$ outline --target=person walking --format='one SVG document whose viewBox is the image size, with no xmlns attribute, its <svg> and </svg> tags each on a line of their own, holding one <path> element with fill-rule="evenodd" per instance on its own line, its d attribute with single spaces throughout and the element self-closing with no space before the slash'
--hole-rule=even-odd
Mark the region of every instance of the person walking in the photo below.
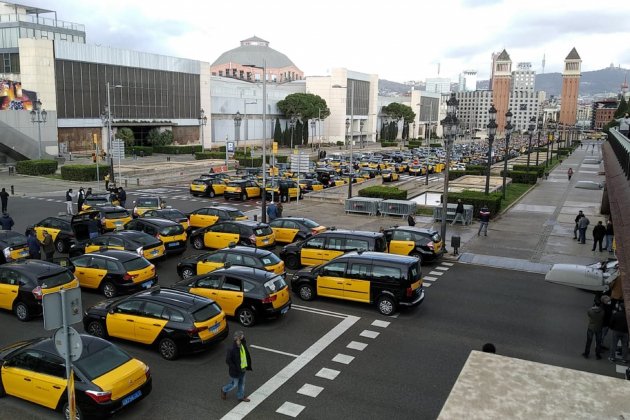
<svg viewBox="0 0 630 420">
<path fill-rule="evenodd" d="M 43 235 L 42 247 L 45 255 L 45 261 L 52 262 L 53 262 L 53 258 L 55 250 L 53 238 L 47 230 L 44 230 Z"/>
<path fill-rule="evenodd" d="M 14 221 L 7 212 L 4 212 L 0 218 L 0 227 L 2 227 L 2 230 L 11 230 L 14 225 Z"/>
<path fill-rule="evenodd" d="M 463 224 L 465 223 L 464 216 L 463 217 L 464 211 L 464 206 L 460 198 L 457 201 L 457 205 L 455 215 L 455 217 L 451 225 L 453 225 L 459 220 Z"/>
<path fill-rule="evenodd" d="M 66 193 L 66 200 L 67 209 L 66 211 L 68 215 L 72 215 L 74 214 L 73 205 L 73 191 L 71 187 Z"/>
<path fill-rule="evenodd" d="M 233 336 L 233 343 L 231 347 L 227 352 L 226 361 L 230 378 L 230 382 L 221 388 L 221 399 L 226 400 L 228 392 L 237 387 L 237 399 L 242 402 L 248 402 L 251 400 L 245 397 L 245 375 L 247 370 L 252 371 L 251 357 L 246 344 L 244 333 L 241 331 L 236 331 Z"/>
<path fill-rule="evenodd" d="M 480 222 L 480 226 L 478 232 L 478 237 L 483 229 L 484 232 L 484 236 L 487 236 L 487 232 L 490 216 L 490 212 L 486 205 L 484 205 L 481 209 L 479 215 Z"/>
<path fill-rule="evenodd" d="M 584 216 L 580 218 L 578 222 L 579 237 L 578 239 L 579 243 L 584 244 L 586 243 L 586 231 L 590 222 L 590 221 L 586 215 L 582 215 Z"/>
<path fill-rule="evenodd" d="M 414 226 L 416 225 L 415 219 L 413 215 L 413 214 L 410 213 L 408 216 L 407 221 L 408 221 L 408 225 L 413 227 Z"/>
<path fill-rule="evenodd" d="M 578 223 L 581 218 L 584 217 L 583 211 L 581 209 L 578 214 L 575 218 L 575 226 L 573 231 L 575 240 L 579 239 L 577 235 L 579 228 Z"/>
<path fill-rule="evenodd" d="M 605 340 L 610 326 L 610 322 L 613 312 L 613 307 L 611 298 L 607 295 L 602 295 L 600 299 L 602 308 L 604 312 L 604 315 L 602 327 L 602 347 L 601 345 L 602 350 L 609 350 L 609 348 L 604 345 Z"/>
<path fill-rule="evenodd" d="M 267 214 L 269 221 L 270 222 L 274 220 L 278 217 L 277 212 L 277 207 L 275 203 L 273 202 L 271 202 L 267 207 Z"/>
<path fill-rule="evenodd" d="M 7 212 L 7 210 L 9 194 L 7 193 L 5 188 L 2 188 L 0 192 L 1 211 L 3 212 Z"/>
<path fill-rule="evenodd" d="M 603 240 L 606 235 L 606 229 L 603 225 L 602 221 L 598 221 L 598 223 L 593 229 L 593 233 L 592 231 L 594 241 L 592 249 L 592 251 L 596 251 L 596 245 L 599 244 L 599 252 L 603 252 L 602 244 Z"/>
<path fill-rule="evenodd" d="M 123 188 L 122 186 L 118 188 L 118 199 L 121 207 L 125 208 L 126 204 L 126 192 Z"/>
<path fill-rule="evenodd" d="M 39 241 L 37 239 L 34 229 L 29 229 L 27 232 L 27 242 L 29 253 L 29 259 L 33 259 L 40 260 L 41 258 L 41 250 Z"/>
<path fill-rule="evenodd" d="M 105 190 L 109 190 L 110 177 L 109 173 L 106 173 L 104 177 L 105 186 Z"/>
<path fill-rule="evenodd" d="M 595 299 L 592 307 L 587 311 L 588 321 L 589 319 L 587 330 L 587 338 L 584 351 L 581 355 L 585 358 L 589 357 L 593 336 L 595 336 L 595 347 L 596 359 L 601 359 L 602 331 L 604 315 L 604 311 L 601 307 L 601 303 L 599 299 Z"/>
<path fill-rule="evenodd" d="M 629 336 L 627 320 L 625 312 L 624 304 L 621 302 L 618 306 L 617 311 L 613 312 L 610 321 L 610 328 L 612 331 L 612 339 L 610 349 L 609 361 L 613 362 L 617 361 L 616 355 L 618 342 L 621 341 L 621 356 L 624 363 L 629 363 L 628 354 Z"/>
<path fill-rule="evenodd" d="M 571 179 L 573 174 L 573 170 L 572 167 L 570 167 L 567 172 L 569 182 Z"/>
<path fill-rule="evenodd" d="M 85 197 L 86 198 L 87 198 L 93 194 L 91 186 L 90 188 L 89 186 L 86 192 Z"/>
<path fill-rule="evenodd" d="M 630 128 L 630 114 L 626 112 L 622 118 L 619 118 L 615 120 L 620 123 L 619 124 L 619 130 L 624 136 L 628 137 L 629 132 Z"/>
<path fill-rule="evenodd" d="M 614 229 L 613 224 L 611 219 L 608 219 L 606 226 L 606 242 L 605 249 L 607 249 L 611 254 L 613 251 Z"/>
<path fill-rule="evenodd" d="M 85 201 L 86 195 L 85 197 L 85 192 L 83 187 L 81 187 L 78 192 L 77 204 L 78 212 L 80 213 L 83 209 L 83 205 Z"/>
</svg>

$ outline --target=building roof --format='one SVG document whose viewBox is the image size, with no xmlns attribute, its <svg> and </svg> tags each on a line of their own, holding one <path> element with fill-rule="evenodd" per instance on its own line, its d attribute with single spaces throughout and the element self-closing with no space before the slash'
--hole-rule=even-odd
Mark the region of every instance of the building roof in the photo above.
<svg viewBox="0 0 630 420">
<path fill-rule="evenodd" d="M 218 57 L 211 65 L 214 66 L 231 63 L 243 65 L 250 65 L 262 68 L 266 59 L 266 66 L 270 68 L 280 68 L 293 66 L 297 67 L 286 55 L 269 47 L 269 42 L 255 36 L 242 41 L 240 46 L 234 49 L 225 52 Z"/>
<path fill-rule="evenodd" d="M 511 59 L 506 50 L 504 49 L 499 55 L 497 58 L 497 61 L 511 61 Z"/>
<path fill-rule="evenodd" d="M 567 55 L 566 59 L 569 60 L 581 60 L 581 58 L 578 53 L 575 47 L 574 46 L 568 55 Z"/>
</svg>

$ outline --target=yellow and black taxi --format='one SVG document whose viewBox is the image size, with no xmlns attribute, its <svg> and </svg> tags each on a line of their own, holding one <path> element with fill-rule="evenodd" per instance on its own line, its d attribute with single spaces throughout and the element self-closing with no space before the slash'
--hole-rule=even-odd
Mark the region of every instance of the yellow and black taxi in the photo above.
<svg viewBox="0 0 630 420">
<path fill-rule="evenodd" d="M 276 242 L 285 243 L 291 243 L 306 239 L 312 236 L 323 232 L 327 230 L 327 228 L 308 218 L 290 217 L 282 217 L 273 220 L 269 224 L 275 234 Z"/>
<path fill-rule="evenodd" d="M 132 220 L 124 226 L 126 230 L 143 232 L 158 239 L 163 243 L 167 254 L 181 254 L 186 250 L 187 244 L 187 234 L 183 227 L 178 223 L 171 220 L 158 218 L 145 218 L 143 217 Z"/>
<path fill-rule="evenodd" d="M 72 363 L 76 404 L 75 419 L 106 417 L 138 402 L 150 394 L 152 389 L 152 380 L 149 367 L 139 360 L 132 357 L 117 346 L 103 339 L 81 334 L 82 350 L 80 357 Z M 54 339 L 42 337 L 18 342 L 0 349 L 0 396 L 8 395 L 28 401 L 62 413 L 65 418 L 70 418 L 70 412 L 67 396 L 67 382 L 65 362 L 55 348 Z"/>
<path fill-rule="evenodd" d="M 158 282 L 155 266 L 146 259 L 134 252 L 113 250 L 106 250 L 77 256 L 70 259 L 69 264 L 78 280 L 81 287 L 99 291 L 107 298 L 112 298 L 121 293 L 128 293 L 142 289 L 150 288 Z"/>
<path fill-rule="evenodd" d="M 220 221 L 247 220 L 247 216 L 239 209 L 233 207 L 223 206 L 213 206 L 211 207 L 205 207 L 195 210 L 188 215 L 191 228 L 203 228 L 214 224 Z"/>
<path fill-rule="evenodd" d="M 62 253 L 68 252 L 71 246 L 87 239 L 102 232 L 102 227 L 99 221 L 100 212 L 92 210 L 75 215 L 64 215 L 47 217 L 33 226 L 37 239 L 42 243 L 44 239 L 44 231 L 46 231 L 51 235 L 57 252 Z"/>
<path fill-rule="evenodd" d="M 211 226 L 193 231 L 190 235 L 190 242 L 194 248 L 200 250 L 205 248 L 218 249 L 227 247 L 231 244 L 236 244 L 264 248 L 273 247 L 275 244 L 275 236 L 272 229 L 267 224 L 256 221 L 227 221 L 217 223 Z"/>
<path fill-rule="evenodd" d="M 122 207 L 108 205 L 106 206 L 95 207 L 90 211 L 98 211 L 101 225 L 103 231 L 111 231 L 123 228 L 126 223 L 132 220 L 131 215 L 128 210 Z"/>
<path fill-rule="evenodd" d="M 202 174 L 197 178 L 206 178 L 217 179 L 221 180 L 225 182 L 229 181 L 231 178 L 230 174 L 229 174 L 225 172 L 220 172 L 214 173 L 216 172 L 209 172 L 211 173 L 206 173 Z"/>
<path fill-rule="evenodd" d="M 166 208 L 166 203 L 162 197 L 154 196 L 145 196 L 143 197 L 139 197 L 133 201 L 134 206 L 133 211 L 133 217 L 135 218 L 143 215 L 147 210 L 156 209 L 161 209 Z"/>
<path fill-rule="evenodd" d="M 225 313 L 215 301 L 183 291 L 157 287 L 122 298 L 106 300 L 87 309 L 83 321 L 85 331 L 97 337 L 107 337 L 123 339 L 155 347 L 165 360 L 174 360 L 180 355 L 204 350 L 210 345 L 226 338 L 228 329 Z"/>
<path fill-rule="evenodd" d="M 363 168 L 358 171 L 357 176 L 364 178 L 366 180 L 375 178 L 378 174 L 379 173 L 378 169 L 370 168 Z"/>
<path fill-rule="evenodd" d="M 251 180 L 233 180 L 228 182 L 224 192 L 224 197 L 226 200 L 233 199 L 240 199 L 241 201 L 245 201 L 250 198 L 254 198 L 261 197 L 262 189 L 259 184 L 255 181 L 250 179 Z"/>
<path fill-rule="evenodd" d="M 7 230 L 0 230 L 0 249 L 3 251 L 0 254 L 0 264 L 3 264 L 20 260 L 25 259 L 29 257 L 29 253 L 26 236 L 15 231 Z"/>
<path fill-rule="evenodd" d="M 289 179 L 278 179 L 267 184 L 266 191 L 266 199 L 270 201 L 277 201 L 286 202 L 292 199 L 303 198 L 303 194 L 297 182 Z"/>
<path fill-rule="evenodd" d="M 196 275 L 204 274 L 226 266 L 234 265 L 258 268 L 278 274 L 285 274 L 285 263 L 277 257 L 274 253 L 268 250 L 243 246 L 234 245 L 223 249 L 187 257 L 181 260 L 177 266 L 177 271 L 180 277 L 184 279 L 192 277 Z"/>
<path fill-rule="evenodd" d="M 324 189 L 325 188 L 324 184 L 319 181 L 316 179 L 300 179 L 299 184 L 302 191 L 306 193 L 306 192 L 315 191 L 320 191 Z"/>
<path fill-rule="evenodd" d="M 91 194 L 86 197 L 83 204 L 82 210 L 89 210 L 95 208 L 106 206 L 112 206 L 112 201 L 111 203 L 110 194 Z"/>
<path fill-rule="evenodd" d="M 107 250 L 124 250 L 137 253 L 135 254 L 142 256 L 149 260 L 154 260 L 165 256 L 165 248 L 162 241 L 151 235 L 138 231 L 123 230 L 121 231 L 110 232 L 76 245 L 71 248 L 70 253 L 70 257 L 76 256 L 81 254 Z"/>
<path fill-rule="evenodd" d="M 184 213 L 179 210 L 172 208 L 161 209 L 147 210 L 141 217 L 159 218 L 171 220 L 181 224 L 183 228 L 187 231 L 190 226 L 188 217 Z"/>
<path fill-rule="evenodd" d="M 422 175 L 426 173 L 426 169 L 421 165 L 417 164 L 413 164 L 409 166 L 409 170 L 408 171 L 410 176 L 418 176 Z"/>
<path fill-rule="evenodd" d="M 383 231 L 388 245 L 388 252 L 392 254 L 405 255 L 413 256 L 420 259 L 421 262 L 428 261 L 432 261 L 440 257 L 445 253 L 440 233 L 432 229 L 407 226 L 400 226 L 386 229 Z"/>
<path fill-rule="evenodd" d="M 226 187 L 226 183 L 221 179 L 214 177 L 204 177 L 195 179 L 191 183 L 189 189 L 191 195 L 196 196 L 206 196 L 212 198 L 218 195 L 223 195 Z"/>
<path fill-rule="evenodd" d="M 384 169 L 386 170 L 382 170 L 381 174 L 383 183 L 384 182 L 395 182 L 400 180 L 400 177 L 398 173 L 389 169 Z"/>
<path fill-rule="evenodd" d="M 225 267 L 206 274 L 183 280 L 175 284 L 174 288 L 212 299 L 218 303 L 228 316 L 236 317 L 239 323 L 246 327 L 253 326 L 259 319 L 273 317 L 286 314 L 290 309 L 291 301 L 288 287 L 283 277 L 274 273 L 256 268 L 237 266 Z"/>
<path fill-rule="evenodd" d="M 68 268 L 48 262 L 37 260 L 23 260 L 0 265 L 0 309 L 12 311 L 20 321 L 26 321 L 42 313 L 42 298 L 44 294 L 53 293 L 63 289 L 78 287 L 79 283 L 75 276 Z"/>
<path fill-rule="evenodd" d="M 418 258 L 373 252 L 352 252 L 336 258 L 331 261 L 321 265 L 300 270 L 293 275 L 291 282 L 291 288 L 301 299 L 309 301 L 318 296 L 374 304 L 382 315 L 392 315 L 399 306 L 412 306 L 420 304 L 424 299 L 423 283 L 420 263 Z"/>
<path fill-rule="evenodd" d="M 383 233 L 364 231 L 338 230 L 331 229 L 304 240 L 284 246 L 280 253 L 280 257 L 284 260 L 287 267 L 291 269 L 297 269 L 303 266 L 318 265 L 331 260 L 347 252 L 359 250 L 382 252 L 387 252 L 387 244 Z"/>
</svg>

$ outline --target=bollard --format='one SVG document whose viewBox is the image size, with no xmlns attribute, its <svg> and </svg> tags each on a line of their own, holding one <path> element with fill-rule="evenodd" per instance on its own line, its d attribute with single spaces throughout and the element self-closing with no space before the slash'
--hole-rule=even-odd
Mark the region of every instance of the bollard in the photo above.
<svg viewBox="0 0 630 420">
<path fill-rule="evenodd" d="M 169 156 L 167 156 L 166 160 L 167 158 L 167 162 L 170 162 L 171 161 L 171 157 Z"/>
<path fill-rule="evenodd" d="M 254 221 L 257 221 L 258 219 L 258 215 L 256 214 L 254 214 Z"/>
<path fill-rule="evenodd" d="M 11 188 L 11 195 L 14 195 L 15 194 L 14 189 L 14 185 L 11 185 L 10 190 Z"/>
<path fill-rule="evenodd" d="M 72 152 L 69 152 L 69 160 L 72 161 Z"/>
<path fill-rule="evenodd" d="M 136 180 L 137 185 L 140 185 L 140 181 L 138 177 Z"/>
<path fill-rule="evenodd" d="M 128 185 L 128 180 L 126 177 L 124 180 L 124 185 L 126 189 Z"/>
</svg>

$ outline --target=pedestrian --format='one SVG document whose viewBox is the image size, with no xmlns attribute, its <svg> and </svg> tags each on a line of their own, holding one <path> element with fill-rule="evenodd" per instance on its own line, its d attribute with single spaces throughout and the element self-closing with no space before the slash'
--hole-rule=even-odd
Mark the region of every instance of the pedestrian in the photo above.
<svg viewBox="0 0 630 420">
<path fill-rule="evenodd" d="M 14 221 L 7 212 L 4 212 L 0 218 L 0 228 L 1 226 L 3 230 L 11 230 L 14 225 Z"/>
<path fill-rule="evenodd" d="M 628 137 L 629 132 L 630 128 L 630 114 L 626 112 L 622 118 L 616 119 L 617 122 L 619 122 L 619 130 L 624 136 Z"/>
<path fill-rule="evenodd" d="M 614 232 L 613 224 L 611 219 L 608 219 L 606 227 L 606 242 L 605 249 L 606 249 L 611 253 L 613 252 L 613 248 Z"/>
<path fill-rule="evenodd" d="M 604 226 L 602 221 L 598 221 L 598 223 L 593 229 L 593 233 L 592 231 L 594 241 L 592 249 L 592 251 L 596 251 L 596 246 L 598 243 L 599 247 L 599 252 L 603 252 L 602 244 L 603 240 L 606 235 L 606 227 Z"/>
<path fill-rule="evenodd" d="M 610 321 L 610 328 L 612 331 L 612 339 L 610 349 L 609 361 L 614 362 L 617 360 L 616 355 L 618 348 L 617 346 L 619 341 L 621 341 L 621 356 L 624 363 L 629 363 L 628 354 L 629 336 L 628 327 L 624 304 L 620 302 L 617 309 L 612 315 Z"/>
<path fill-rule="evenodd" d="M 283 206 L 281 202 L 278 202 L 276 206 L 276 210 L 277 216 L 278 218 L 282 217 L 283 210 Z"/>
<path fill-rule="evenodd" d="M 53 238 L 47 230 L 44 230 L 43 235 L 42 247 L 45 255 L 45 261 L 52 262 L 53 262 L 53 258 L 55 250 Z"/>
<path fill-rule="evenodd" d="M 457 201 L 457 205 L 455 213 L 455 217 L 451 225 L 453 225 L 459 220 L 463 225 L 464 223 L 464 215 L 463 217 L 464 211 L 464 206 L 460 198 Z"/>
<path fill-rule="evenodd" d="M 41 254 L 40 250 L 41 250 L 39 241 L 37 239 L 34 229 L 28 229 L 27 234 L 27 243 L 29 251 L 29 258 L 39 260 L 41 259 Z"/>
<path fill-rule="evenodd" d="M 91 186 L 90 188 L 89 186 L 85 194 L 85 198 L 87 198 L 93 194 Z"/>
<path fill-rule="evenodd" d="M 486 205 L 484 205 L 481 209 L 479 215 L 480 222 L 480 226 L 478 232 L 478 237 L 483 229 L 484 231 L 484 236 L 487 236 L 488 223 L 489 223 L 490 216 L 490 212 Z"/>
<path fill-rule="evenodd" d="M 1 210 L 3 212 L 7 212 L 7 209 L 9 194 L 7 193 L 5 188 L 2 188 L 0 192 Z"/>
<path fill-rule="evenodd" d="M 277 217 L 277 207 L 275 203 L 273 202 L 271 202 L 267 207 L 267 214 L 269 221 L 270 222 L 276 219 Z"/>
<path fill-rule="evenodd" d="M 126 192 L 123 188 L 122 186 L 118 188 L 118 195 L 119 205 L 124 208 L 126 205 Z"/>
<path fill-rule="evenodd" d="M 586 231 L 590 222 L 590 221 L 586 215 L 582 215 L 584 216 L 580 218 L 578 222 L 579 237 L 578 239 L 579 243 L 584 244 L 586 243 Z"/>
<path fill-rule="evenodd" d="M 67 209 L 66 211 L 68 215 L 72 215 L 74 214 L 73 207 L 73 191 L 71 187 L 66 193 L 66 201 Z"/>
<path fill-rule="evenodd" d="M 110 177 L 109 173 L 106 173 L 104 177 L 105 186 L 105 190 L 109 190 Z"/>
<path fill-rule="evenodd" d="M 587 311 L 588 321 L 589 319 L 587 330 L 587 338 L 584 351 L 581 355 L 585 358 L 589 357 L 593 336 L 595 336 L 595 347 L 596 359 L 601 359 L 602 331 L 604 315 L 604 311 L 601 307 L 601 303 L 599 299 L 595 299 L 592 307 Z"/>
<path fill-rule="evenodd" d="M 78 192 L 77 204 L 78 212 L 80 213 L 83 209 L 83 205 L 85 201 L 85 192 L 83 187 L 81 187 Z"/>
<path fill-rule="evenodd" d="M 410 213 L 407 219 L 409 227 L 410 226 L 415 226 L 416 223 L 413 214 Z"/>
<path fill-rule="evenodd" d="M 233 336 L 233 344 L 227 352 L 226 359 L 230 378 L 230 382 L 221 388 L 221 399 L 226 400 L 228 392 L 237 387 L 237 399 L 242 402 L 250 402 L 250 399 L 245 397 L 245 375 L 247 370 L 252 371 L 251 357 L 247 347 L 243 331 L 236 331 Z"/>
<path fill-rule="evenodd" d="M 572 167 L 570 167 L 567 172 L 569 182 L 571 179 L 573 174 L 573 170 Z"/>
<path fill-rule="evenodd" d="M 602 350 L 609 350 L 609 348 L 604 345 L 605 340 L 610 326 L 610 322 L 613 312 L 613 307 L 611 298 L 607 295 L 602 295 L 600 299 L 602 308 L 604 312 L 604 315 L 602 327 L 602 347 L 601 345 Z"/>
<path fill-rule="evenodd" d="M 575 224 L 573 232 L 574 233 L 574 237 L 573 239 L 577 240 L 578 238 L 577 234 L 579 229 L 578 222 L 579 224 L 579 221 L 584 215 L 582 210 L 580 210 L 578 214 L 575 218 Z"/>
</svg>

